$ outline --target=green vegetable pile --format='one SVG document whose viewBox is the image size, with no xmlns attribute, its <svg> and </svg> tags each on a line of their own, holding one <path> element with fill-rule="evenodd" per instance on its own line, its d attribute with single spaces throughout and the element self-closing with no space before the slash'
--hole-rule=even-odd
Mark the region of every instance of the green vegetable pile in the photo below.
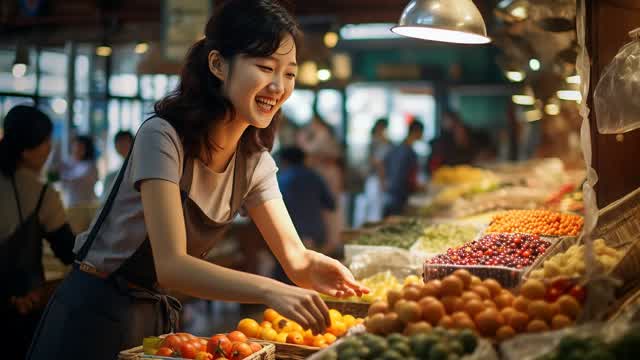
<svg viewBox="0 0 640 360">
<path fill-rule="evenodd" d="M 390 246 L 408 249 L 423 233 L 425 227 L 425 223 L 416 219 L 411 219 L 400 223 L 385 225 L 374 232 L 365 234 L 349 242 L 352 244 L 376 246 Z"/>
<path fill-rule="evenodd" d="M 423 234 L 416 243 L 414 250 L 431 253 L 440 253 L 445 252 L 448 248 L 462 245 L 473 240 L 477 235 L 479 230 L 476 227 L 468 225 L 441 224 L 425 227 Z"/>
<path fill-rule="evenodd" d="M 567 336 L 562 339 L 556 349 L 552 352 L 538 358 L 538 360 L 636 360 L 640 359 L 640 325 L 637 325 L 615 342 L 608 344 L 596 337 L 590 337 L 582 338 L 575 336 Z"/>
<path fill-rule="evenodd" d="M 391 334 L 385 338 L 368 333 L 347 337 L 335 347 L 327 350 L 321 356 L 321 360 L 361 360 L 374 359 L 397 360 L 403 359 L 448 360 L 456 360 L 467 354 L 473 353 L 477 345 L 477 339 L 473 332 L 467 329 L 459 332 L 440 328 L 436 328 L 428 333 L 419 333 L 409 336 L 405 336 L 397 333 Z"/>
</svg>

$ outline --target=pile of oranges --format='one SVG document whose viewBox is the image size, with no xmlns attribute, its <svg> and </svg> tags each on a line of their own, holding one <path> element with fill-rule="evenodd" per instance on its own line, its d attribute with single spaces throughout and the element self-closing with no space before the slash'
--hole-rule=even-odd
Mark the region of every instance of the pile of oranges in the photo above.
<svg viewBox="0 0 640 360">
<path fill-rule="evenodd" d="M 247 337 L 261 339 L 268 341 L 310 346 L 322 348 L 326 347 L 335 342 L 338 337 L 345 335 L 348 329 L 363 322 L 365 320 L 349 315 L 343 315 L 338 311 L 334 309 L 330 309 L 329 314 L 331 318 L 331 325 L 324 334 L 313 335 L 310 329 L 303 329 L 301 325 L 281 315 L 273 309 L 267 308 L 263 314 L 263 321 L 259 323 L 255 320 L 251 318 L 245 318 L 240 321 L 237 326 L 237 330 L 245 334 Z"/>
<path fill-rule="evenodd" d="M 495 215 L 490 225 L 487 230 L 488 233 L 500 233 L 504 232 L 511 233 L 519 233 L 554 236 L 577 236 L 582 228 L 584 222 L 582 217 L 576 215 L 566 214 L 545 210 L 511 210 Z"/>
</svg>

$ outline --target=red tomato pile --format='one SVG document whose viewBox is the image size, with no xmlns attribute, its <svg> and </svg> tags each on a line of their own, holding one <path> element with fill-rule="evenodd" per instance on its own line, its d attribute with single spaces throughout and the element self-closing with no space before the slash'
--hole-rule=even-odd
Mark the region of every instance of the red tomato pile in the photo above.
<svg viewBox="0 0 640 360">
<path fill-rule="evenodd" d="M 223 334 L 217 334 L 213 336 L 208 340 L 198 338 L 188 333 L 178 333 L 166 336 L 160 345 L 155 354 L 159 356 L 177 357 L 189 359 L 204 360 L 241 360 L 263 348 L 260 344 L 248 341 L 247 337 L 240 331 L 233 331 L 227 335 Z"/>
</svg>

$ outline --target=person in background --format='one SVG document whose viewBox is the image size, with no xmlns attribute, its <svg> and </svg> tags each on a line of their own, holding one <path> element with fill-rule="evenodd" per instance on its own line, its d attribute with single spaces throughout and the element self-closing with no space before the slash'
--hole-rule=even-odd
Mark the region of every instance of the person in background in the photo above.
<svg viewBox="0 0 640 360">
<path fill-rule="evenodd" d="M 61 164 L 60 169 L 60 179 L 62 183 L 66 206 L 70 208 L 89 203 L 96 202 L 96 197 L 94 187 L 98 179 L 98 174 L 95 159 L 96 153 L 93 140 L 90 136 L 78 135 L 74 140 L 72 145 L 71 160 Z"/>
<path fill-rule="evenodd" d="M 306 163 L 309 168 L 317 172 L 324 179 L 330 190 L 336 202 L 336 210 L 330 222 L 329 231 L 335 237 L 339 237 L 339 233 L 343 229 L 345 221 L 344 216 L 344 210 L 341 204 L 340 199 L 344 189 L 343 155 L 341 150 L 342 148 L 339 143 L 330 124 L 318 116 L 314 116 L 309 124 L 302 128 L 298 133 L 297 145 L 306 153 Z"/>
<path fill-rule="evenodd" d="M 387 154 L 391 149 L 392 145 L 387 137 L 386 131 L 388 127 L 388 119 L 382 118 L 376 121 L 371 131 L 371 142 L 369 146 L 368 158 L 370 167 L 368 176 L 365 185 L 365 196 L 367 200 L 367 208 L 365 221 L 373 222 L 381 220 L 383 216 L 384 204 L 384 185 L 385 180 L 384 159 Z"/>
<path fill-rule="evenodd" d="M 36 326 L 48 297 L 42 260 L 43 237 L 49 242 L 54 253 L 64 264 L 71 264 L 74 258 L 73 252 L 74 236 L 65 218 L 63 206 L 58 193 L 51 187 L 42 182 L 41 172 L 51 150 L 52 122 L 45 114 L 33 107 L 18 105 L 11 109 L 7 114 L 4 121 L 4 136 L 0 142 L 0 215 L 0 273 L 3 283 L 0 287 L 0 316 L 3 328 L 7 329 L 4 339 L 8 345 L 3 351 L 3 357 L 10 359 L 24 359 Z"/>
<path fill-rule="evenodd" d="M 402 143 L 395 146 L 390 150 L 384 160 L 385 182 L 385 191 L 386 201 L 384 214 L 385 216 L 401 214 L 405 207 L 410 193 L 415 192 L 418 188 L 418 166 L 417 155 L 412 146 L 417 141 L 421 140 L 423 136 L 424 127 L 421 122 L 415 120 L 409 125 L 408 135 Z"/>
<path fill-rule="evenodd" d="M 323 178 L 305 165 L 305 153 L 299 148 L 294 146 L 281 149 L 278 154 L 280 162 L 280 170 L 277 177 L 280 190 L 284 201 L 295 227 L 306 246 L 325 254 L 332 254 L 337 246 L 337 239 L 330 237 L 327 230 L 330 217 L 336 209 L 335 200 Z"/>
<path fill-rule="evenodd" d="M 133 134 L 129 131 L 118 131 L 114 138 L 114 143 L 116 151 L 122 159 L 126 158 L 133 143 Z M 119 171 L 120 167 L 118 169 L 111 172 L 105 177 L 103 184 L 103 190 L 101 198 L 101 202 L 104 203 L 107 198 L 112 185 Z"/>
</svg>

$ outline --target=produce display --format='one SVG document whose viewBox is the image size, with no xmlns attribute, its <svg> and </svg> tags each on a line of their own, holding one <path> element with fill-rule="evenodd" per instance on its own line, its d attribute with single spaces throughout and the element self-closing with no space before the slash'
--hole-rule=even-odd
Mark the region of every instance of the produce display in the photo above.
<svg viewBox="0 0 640 360">
<path fill-rule="evenodd" d="M 499 234 L 491 234 L 485 235 L 479 239 L 464 245 L 449 249 L 444 253 L 427 260 L 427 264 L 462 265 L 476 265 L 503 266 L 520 269 L 531 265 L 539 255 L 543 254 L 552 243 L 542 239 L 538 235 L 520 234 L 509 234 L 501 233 Z"/>
<path fill-rule="evenodd" d="M 411 250 L 414 250 L 429 253 L 440 253 L 447 250 L 447 248 L 461 245 L 470 242 L 475 238 L 479 231 L 477 227 L 466 225 L 444 224 L 439 224 L 425 227 L 423 234 L 414 245 Z"/>
<path fill-rule="evenodd" d="M 325 300 L 341 301 L 362 302 L 371 303 L 377 300 L 384 299 L 389 290 L 400 290 L 405 285 L 422 283 L 422 279 L 415 275 L 409 275 L 402 281 L 393 275 L 391 271 L 385 271 L 363 279 L 358 282 L 370 290 L 369 294 L 364 294 L 360 297 L 353 296 L 353 297 L 339 299 L 328 296 L 322 295 Z"/>
<path fill-rule="evenodd" d="M 499 233 L 504 232 L 515 233 L 513 232 L 532 234 L 554 236 L 578 236 L 584 222 L 581 216 L 559 213 L 547 210 L 510 210 L 497 215 L 493 219 L 487 230 L 487 233 Z"/>
<path fill-rule="evenodd" d="M 434 327 L 438 326 L 450 329 L 469 329 L 485 337 L 503 340 L 523 332 L 535 332 L 566 327 L 573 323 L 581 311 L 581 305 L 575 296 L 558 292 L 558 298 L 553 301 L 546 301 L 547 290 L 544 284 L 537 280 L 529 280 L 520 288 L 520 295 L 515 296 L 493 279 L 482 280 L 465 270 L 459 269 L 451 275 L 445 277 L 441 280 L 432 280 L 422 284 L 409 284 L 400 291 L 393 290 L 388 292 L 386 301 L 379 301 L 371 304 L 365 323 L 367 331 L 379 335 L 386 335 L 397 332 L 408 335 L 417 332 L 427 332 Z M 581 289 L 583 298 L 584 290 L 575 286 L 567 290 L 571 293 Z"/>
<path fill-rule="evenodd" d="M 360 245 L 381 246 L 390 246 L 407 249 L 421 236 L 423 235 L 425 224 L 421 221 L 414 219 L 403 222 L 384 226 L 374 232 L 368 233 L 350 241 L 350 244 Z"/>
<path fill-rule="evenodd" d="M 544 261 L 542 268 L 531 272 L 530 277 L 536 279 L 551 279 L 559 276 L 570 277 L 579 277 L 585 274 L 585 246 L 576 244 L 571 246 L 565 252 L 557 254 Z M 593 242 L 595 258 L 602 265 L 605 272 L 609 272 L 622 258 L 624 253 L 608 246 L 603 239 L 598 239 Z"/>
<path fill-rule="evenodd" d="M 304 329 L 296 322 L 286 318 L 272 309 L 268 308 L 263 312 L 263 321 L 259 323 L 255 320 L 250 318 L 241 319 L 237 326 L 237 331 L 240 332 L 250 338 L 257 338 L 272 342 L 286 343 L 324 348 L 336 341 L 337 338 L 346 334 L 347 330 L 354 326 L 363 322 L 362 318 L 356 318 L 351 315 L 343 315 L 338 311 L 334 309 L 330 309 L 329 313 L 331 318 L 331 326 L 327 328 L 324 334 L 313 335 L 310 329 Z"/>
<path fill-rule="evenodd" d="M 431 182 L 440 185 L 446 185 L 468 183 L 476 183 L 488 179 L 492 180 L 495 179 L 495 175 L 490 171 L 466 165 L 461 165 L 457 166 L 443 166 L 438 168 L 433 174 Z"/>
<path fill-rule="evenodd" d="M 150 355 L 201 360 L 220 360 L 224 359 L 233 360 L 238 360 L 243 359 L 262 349 L 262 345 L 251 341 L 242 333 L 238 331 L 233 331 L 227 335 L 223 334 L 217 334 L 208 339 L 199 338 L 189 333 L 177 333 L 168 335 L 162 338 L 158 337 L 148 337 L 143 340 L 143 350 L 145 355 Z"/>
<path fill-rule="evenodd" d="M 581 337 L 570 335 L 563 337 L 555 350 L 538 358 L 538 360 L 584 359 L 593 360 L 635 360 L 640 359 L 640 347 L 637 346 L 640 344 L 640 326 L 635 325 L 619 339 L 609 344 L 605 343 L 602 339 L 594 336 L 588 337 Z"/>
<path fill-rule="evenodd" d="M 405 336 L 397 333 L 384 337 L 366 333 L 356 335 L 346 338 L 333 349 L 327 350 L 318 360 L 327 360 L 350 359 L 356 360 L 381 359 L 432 359 L 436 360 L 443 359 L 458 359 L 463 356 L 474 352 L 477 346 L 478 340 L 472 331 L 464 330 L 460 332 L 437 328 L 432 331 L 425 332 L 419 331 L 409 336 Z"/>
<path fill-rule="evenodd" d="M 544 202 L 547 192 L 539 189 L 533 189 L 521 186 L 508 186 L 489 192 L 476 195 L 470 198 L 459 198 L 454 202 L 449 210 L 449 214 L 455 218 L 460 218 L 490 211 L 518 209 L 532 209 L 539 208 Z"/>
<path fill-rule="evenodd" d="M 461 198 L 492 191 L 498 189 L 499 183 L 496 179 L 490 178 L 477 182 L 460 184 L 447 187 L 439 192 L 433 199 L 433 206 L 445 206 L 450 205 L 455 201 Z"/>
</svg>

